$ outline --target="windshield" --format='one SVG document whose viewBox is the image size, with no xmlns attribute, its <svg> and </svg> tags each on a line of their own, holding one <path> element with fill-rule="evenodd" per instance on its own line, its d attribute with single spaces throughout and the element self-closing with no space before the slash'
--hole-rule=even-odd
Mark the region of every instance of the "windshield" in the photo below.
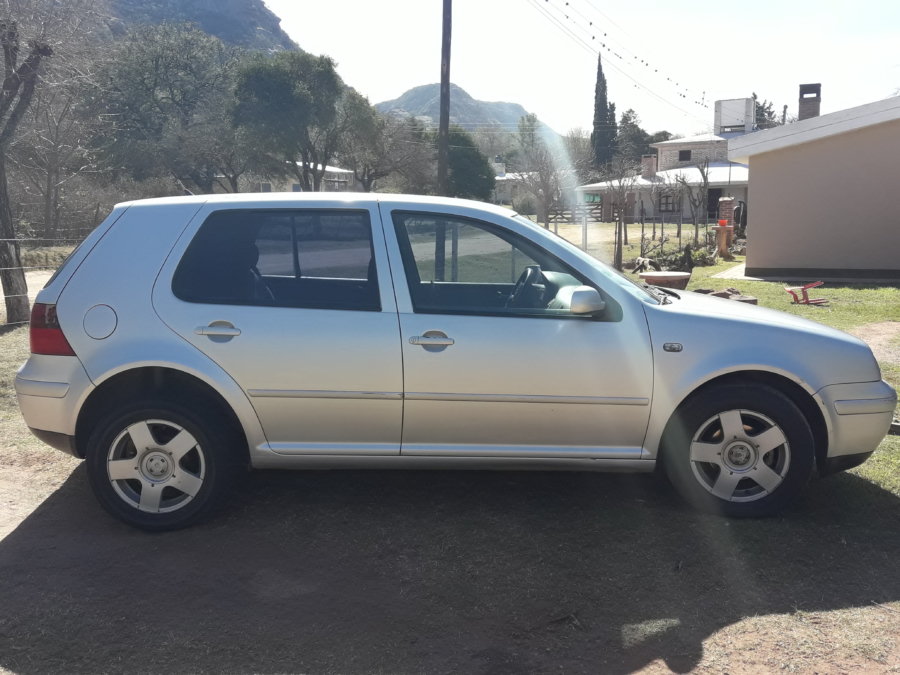
<svg viewBox="0 0 900 675">
<path fill-rule="evenodd" d="M 616 269 L 610 265 L 592 256 L 551 230 L 543 228 L 527 217 L 520 214 L 515 214 L 514 219 L 533 230 L 553 236 L 563 246 L 574 255 L 598 271 L 612 282 L 644 301 L 652 302 L 654 304 L 670 302 L 667 295 L 658 289 L 649 285 L 638 279 L 632 278 Z"/>
</svg>

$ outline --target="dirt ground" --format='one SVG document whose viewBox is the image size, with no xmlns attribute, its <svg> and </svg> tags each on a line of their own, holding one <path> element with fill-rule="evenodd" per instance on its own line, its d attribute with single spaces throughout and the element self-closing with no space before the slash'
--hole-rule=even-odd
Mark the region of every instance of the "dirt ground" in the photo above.
<svg viewBox="0 0 900 675">
<path fill-rule="evenodd" d="M 185 531 L 155 535 L 135 531 L 108 517 L 92 499 L 81 463 L 35 442 L 11 409 L 0 418 L 0 672 L 33 673 L 157 672 L 448 673 L 513 674 L 517 673 L 736 672 L 900 672 L 900 497 L 854 475 L 846 473 L 814 482 L 805 498 L 782 517 L 757 521 L 731 521 L 692 512 L 654 476 L 489 472 L 255 472 L 216 519 Z M 895 327 L 864 328 L 873 345 Z"/>
<path fill-rule="evenodd" d="M 900 322 L 888 321 L 868 324 L 852 330 L 850 332 L 866 342 L 872 350 L 877 360 L 881 363 L 889 363 L 900 366 Z"/>
</svg>

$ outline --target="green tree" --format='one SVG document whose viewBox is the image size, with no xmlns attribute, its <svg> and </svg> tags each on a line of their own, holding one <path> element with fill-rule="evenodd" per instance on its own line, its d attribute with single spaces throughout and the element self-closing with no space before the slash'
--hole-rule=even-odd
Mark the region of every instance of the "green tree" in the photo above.
<svg viewBox="0 0 900 675">
<path fill-rule="evenodd" d="M 480 152 L 473 138 L 461 128 L 455 126 L 450 128 L 449 137 L 448 180 L 449 196 L 487 201 L 491 196 L 495 182 L 495 175 L 492 167 L 487 157 Z"/>
<path fill-rule="evenodd" d="M 675 136 L 670 132 L 664 130 L 662 131 L 658 131 L 650 134 L 648 140 L 649 144 L 653 144 L 663 142 L 671 139 Z"/>
<path fill-rule="evenodd" d="M 649 134 L 640 127 L 640 120 L 636 112 L 631 108 L 622 113 L 618 126 L 618 131 L 616 139 L 616 156 L 634 164 L 640 164 L 642 156 L 651 152 Z"/>
<path fill-rule="evenodd" d="M 187 188 L 209 194 L 217 183 L 225 190 L 237 191 L 239 177 L 264 161 L 254 141 L 232 124 L 233 90 L 239 55 L 216 38 L 186 25 L 144 26 L 127 37 L 115 58 L 101 74 L 97 100 L 100 111 L 114 127 L 98 137 L 98 150 L 111 166 L 119 167 L 138 179 L 168 174 Z"/>
<path fill-rule="evenodd" d="M 599 169 L 609 164 L 615 155 L 615 145 L 617 132 L 615 104 L 608 102 L 606 80 L 602 67 L 602 59 L 598 54 L 598 66 L 595 87 L 595 99 L 593 125 L 593 132 L 591 138 L 595 168 Z"/>
<path fill-rule="evenodd" d="M 338 152 L 341 135 L 355 103 L 344 96 L 345 88 L 335 70 L 334 63 L 330 58 L 297 52 L 279 52 L 270 56 L 258 55 L 241 68 L 237 78 L 235 122 L 252 136 L 259 147 L 263 149 L 308 191 L 319 191 L 328 164 Z M 341 110 L 341 103 L 349 105 Z"/>
<path fill-rule="evenodd" d="M 766 129 L 781 125 L 783 123 L 778 118 L 774 109 L 774 103 L 765 99 L 760 101 L 756 93 L 754 91 L 751 96 L 756 104 L 756 113 L 755 124 L 758 129 Z"/>
<path fill-rule="evenodd" d="M 344 105 L 347 122 L 341 141 L 341 147 L 338 158 L 342 166 L 351 170 L 365 192 L 375 190 L 377 182 L 392 175 L 406 172 L 411 176 L 416 171 L 415 167 L 428 164 L 432 153 L 429 140 L 423 129 L 413 129 L 408 121 L 391 115 L 383 115 L 370 105 L 367 99 L 349 89 Z M 423 140 L 416 137 L 420 130 Z"/>
</svg>

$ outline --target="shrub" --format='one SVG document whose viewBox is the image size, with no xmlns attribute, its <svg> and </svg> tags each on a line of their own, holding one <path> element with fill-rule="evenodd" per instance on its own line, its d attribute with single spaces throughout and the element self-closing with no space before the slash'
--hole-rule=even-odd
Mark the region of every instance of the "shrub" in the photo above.
<svg viewBox="0 0 900 675">
<path fill-rule="evenodd" d="M 522 215 L 532 215 L 536 213 L 536 208 L 534 200 L 531 195 L 527 195 L 513 199 L 512 206 L 513 210 Z"/>
</svg>

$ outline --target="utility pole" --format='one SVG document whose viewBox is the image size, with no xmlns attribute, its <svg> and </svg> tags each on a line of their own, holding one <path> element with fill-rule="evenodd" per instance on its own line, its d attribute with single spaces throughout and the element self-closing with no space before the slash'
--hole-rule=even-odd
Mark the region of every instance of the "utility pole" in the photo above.
<svg viewBox="0 0 900 675">
<path fill-rule="evenodd" d="M 443 20 L 441 66 L 440 103 L 440 113 L 438 139 L 437 191 L 439 195 L 446 196 L 448 192 L 449 129 L 450 91 L 450 64 L 451 42 L 452 0 L 443 0 Z"/>
</svg>

